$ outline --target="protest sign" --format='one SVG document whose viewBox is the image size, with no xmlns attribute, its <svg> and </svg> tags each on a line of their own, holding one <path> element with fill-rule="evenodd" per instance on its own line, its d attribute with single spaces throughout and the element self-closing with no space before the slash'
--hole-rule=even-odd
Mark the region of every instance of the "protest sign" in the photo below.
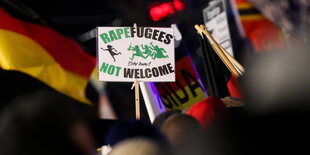
<svg viewBox="0 0 310 155">
<path fill-rule="evenodd" d="M 135 81 L 170 82 L 175 81 L 175 68 L 174 45 L 173 29 L 171 28 L 134 27 L 98 27 L 97 48 L 99 75 L 99 80 L 104 81 L 134 82 Z"/>
<path fill-rule="evenodd" d="M 230 55 L 233 55 L 233 51 L 229 29 L 228 18 L 227 20 L 226 9 L 226 4 L 225 0 L 215 0 L 210 2 L 208 7 L 207 7 L 203 10 L 203 14 L 205 25 L 207 29 L 218 43 L 227 51 L 228 51 Z"/>
</svg>

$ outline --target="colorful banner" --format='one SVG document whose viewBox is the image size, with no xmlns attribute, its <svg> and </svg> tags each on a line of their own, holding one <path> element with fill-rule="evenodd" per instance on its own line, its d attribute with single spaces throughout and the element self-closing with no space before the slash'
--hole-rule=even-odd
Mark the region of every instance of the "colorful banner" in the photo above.
<svg viewBox="0 0 310 155">
<path fill-rule="evenodd" d="M 134 27 L 98 27 L 97 49 L 98 48 L 97 54 L 98 56 L 99 76 L 99 80 L 106 81 L 121 81 L 125 82 L 136 81 L 175 81 L 175 73 L 174 44 L 173 29 L 171 28 Z"/>
<path fill-rule="evenodd" d="M 195 69 L 193 65 L 189 56 L 185 56 L 176 61 L 176 82 L 154 83 L 162 101 L 162 102 L 166 108 L 167 109 L 179 109 L 181 110 L 189 108 L 192 105 L 206 98 L 207 96 L 205 90 Z"/>
</svg>

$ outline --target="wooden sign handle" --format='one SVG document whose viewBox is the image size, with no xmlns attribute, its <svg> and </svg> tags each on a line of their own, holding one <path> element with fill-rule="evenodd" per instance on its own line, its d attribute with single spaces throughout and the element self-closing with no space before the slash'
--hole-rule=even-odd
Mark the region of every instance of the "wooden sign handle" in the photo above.
<svg viewBox="0 0 310 155">
<path fill-rule="evenodd" d="M 140 105 L 139 90 L 139 83 L 137 80 L 135 83 L 135 87 L 134 85 L 135 89 L 135 101 L 136 115 L 136 120 L 140 120 Z"/>
</svg>

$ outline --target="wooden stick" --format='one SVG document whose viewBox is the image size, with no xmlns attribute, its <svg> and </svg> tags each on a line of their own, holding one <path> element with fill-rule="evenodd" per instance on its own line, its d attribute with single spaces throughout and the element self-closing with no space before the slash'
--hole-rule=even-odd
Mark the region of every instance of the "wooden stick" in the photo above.
<svg viewBox="0 0 310 155">
<path fill-rule="evenodd" d="M 231 54 L 227 52 L 222 46 L 218 44 L 220 48 L 231 62 L 243 73 L 245 72 L 245 70 L 243 66 L 236 60 L 230 55 Z"/>
<path fill-rule="evenodd" d="M 243 66 L 229 54 L 221 45 L 216 42 L 215 42 L 220 48 L 231 62 L 232 63 L 243 73 L 245 72 L 245 70 Z M 197 28 L 195 25 L 196 30 L 200 33 L 204 33 L 203 32 L 197 24 Z"/>
<path fill-rule="evenodd" d="M 135 87 L 134 85 L 135 89 L 135 100 L 136 114 L 136 120 L 140 120 L 140 106 L 139 91 L 139 83 L 137 80 L 135 83 Z"/>
<path fill-rule="evenodd" d="M 204 25 L 201 25 L 200 27 L 197 25 L 195 25 L 195 28 L 199 31 L 203 32 L 207 37 L 211 43 L 211 44 L 214 48 L 219 57 L 221 58 L 224 63 L 234 76 L 239 77 L 239 74 L 235 67 L 234 67 L 227 57 L 224 53 L 220 48 L 214 39 L 205 28 Z"/>
<path fill-rule="evenodd" d="M 202 32 L 206 34 L 208 39 L 209 39 L 211 43 L 216 50 L 215 50 L 219 56 L 223 61 L 224 63 L 232 73 L 233 74 L 237 77 L 239 77 L 240 74 L 239 73 L 229 60 L 222 50 L 221 50 L 219 46 L 215 40 L 210 33 L 206 30 L 205 26 L 201 24 L 200 27 L 202 30 Z"/>
<path fill-rule="evenodd" d="M 196 24 L 194 27 L 195 27 L 195 28 L 199 33 L 203 33 L 203 32 L 200 27 Z"/>
</svg>

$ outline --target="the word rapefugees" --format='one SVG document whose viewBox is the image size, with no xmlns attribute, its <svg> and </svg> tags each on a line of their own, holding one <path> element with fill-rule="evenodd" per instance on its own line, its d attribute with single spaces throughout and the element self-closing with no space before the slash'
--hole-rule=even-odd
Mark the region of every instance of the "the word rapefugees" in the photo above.
<svg viewBox="0 0 310 155">
<path fill-rule="evenodd" d="M 143 27 L 124 27 L 118 29 L 107 31 L 109 32 L 100 34 L 100 37 L 103 41 L 106 44 L 113 41 L 125 38 L 135 38 L 133 37 L 141 38 L 145 38 L 154 40 L 165 43 L 166 44 L 170 44 L 172 39 L 173 39 L 173 35 L 153 28 Z"/>
</svg>

